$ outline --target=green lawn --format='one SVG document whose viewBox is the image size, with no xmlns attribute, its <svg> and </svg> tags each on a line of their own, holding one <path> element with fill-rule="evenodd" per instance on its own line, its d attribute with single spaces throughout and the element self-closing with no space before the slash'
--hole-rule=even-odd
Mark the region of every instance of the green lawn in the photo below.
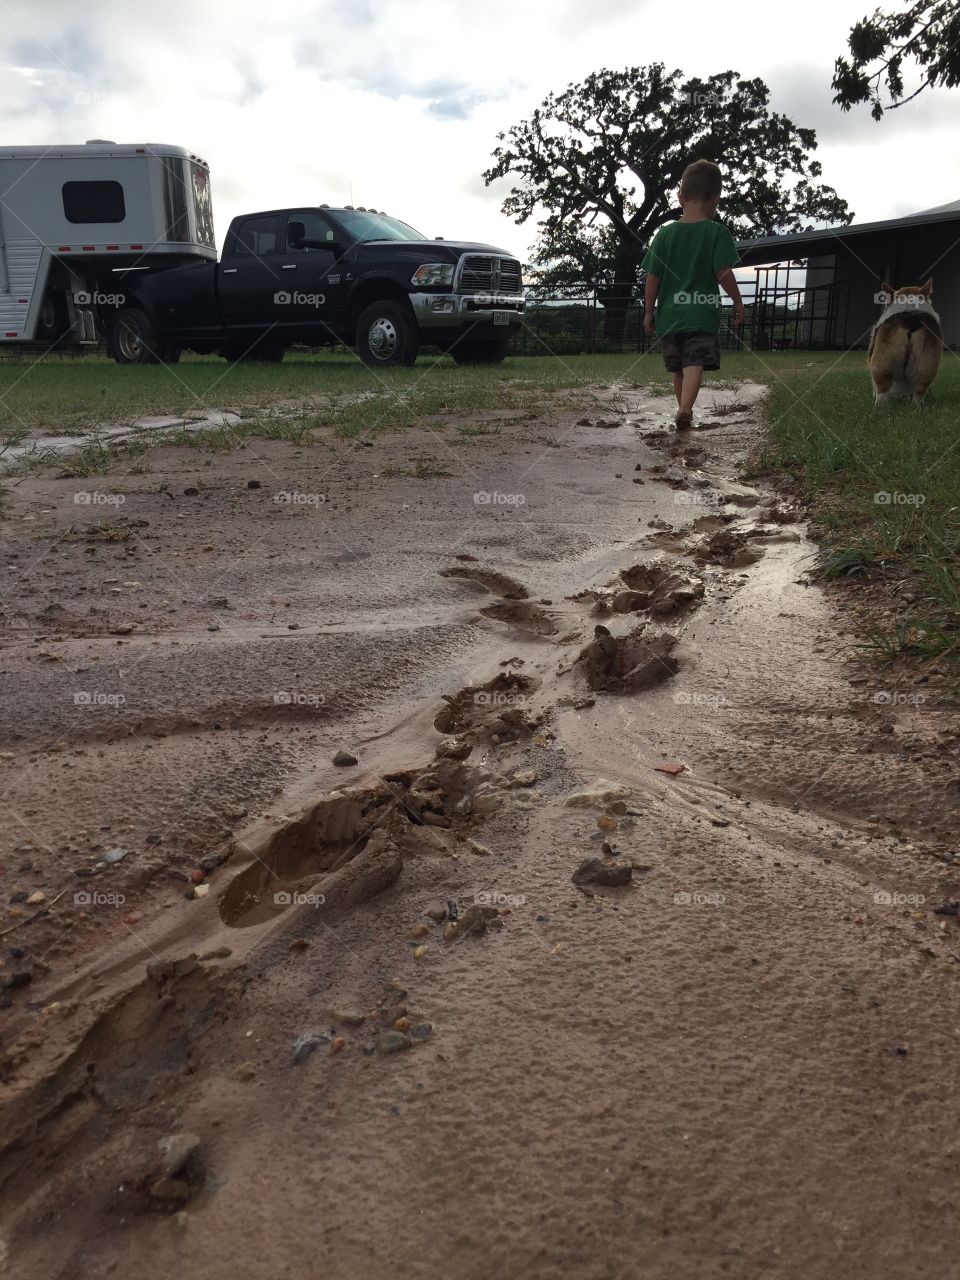
<svg viewBox="0 0 960 1280">
<path fill-rule="evenodd" d="M 388 429 L 425 413 L 464 412 L 483 407 L 529 407 L 538 404 L 541 392 L 623 380 L 624 386 L 666 382 L 660 355 L 513 357 L 500 367 L 462 368 L 446 357 L 422 357 L 414 367 L 371 372 L 349 354 L 288 354 L 281 365 L 246 363 L 231 365 L 216 357 L 185 357 L 174 366 L 119 366 L 104 357 L 0 363 L 0 436 L 26 430 L 73 434 L 94 430 L 145 415 L 178 415 L 189 409 L 236 408 L 258 415 L 281 402 L 300 407 L 319 425 L 332 422 L 342 431 Z M 765 377 L 768 368 L 787 370 L 798 361 L 795 355 L 754 356 L 724 355 L 722 377 Z"/>
<path fill-rule="evenodd" d="M 811 498 L 824 538 L 821 555 L 826 573 L 837 576 L 854 574 L 907 582 L 906 593 L 917 597 L 906 603 L 901 620 L 871 637 L 877 648 L 891 656 L 904 651 L 960 655 L 960 359 L 946 351 L 942 369 L 921 409 L 901 400 L 881 410 L 873 409 L 870 382 L 862 356 L 853 364 L 848 356 L 830 369 L 798 369 L 790 378 L 772 380 L 767 406 L 768 442 L 762 460 L 787 474 L 790 482 Z"/>
</svg>

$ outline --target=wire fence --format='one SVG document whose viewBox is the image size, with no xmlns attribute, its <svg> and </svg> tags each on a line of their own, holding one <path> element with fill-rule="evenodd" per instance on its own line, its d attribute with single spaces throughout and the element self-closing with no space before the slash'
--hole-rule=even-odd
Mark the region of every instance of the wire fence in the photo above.
<svg viewBox="0 0 960 1280">
<path fill-rule="evenodd" d="M 551 292 L 528 288 L 524 324 L 511 335 L 510 353 L 520 357 L 608 353 L 643 353 L 659 347 L 659 339 L 644 334 L 642 298 L 637 292 L 622 314 L 623 324 L 614 324 L 597 291 L 587 287 Z M 721 346 L 728 350 L 806 350 L 844 347 L 847 303 L 847 287 L 837 282 L 808 288 L 781 286 L 776 283 L 757 288 L 745 297 L 745 323 L 739 331 L 730 322 L 732 309 L 723 307 L 720 331 Z M 33 344 L 0 344 L 0 361 L 35 361 L 43 350 Z M 88 344 L 81 347 L 66 347 L 43 354 L 45 360 L 73 360 L 93 354 L 105 355 L 103 344 Z"/>
</svg>

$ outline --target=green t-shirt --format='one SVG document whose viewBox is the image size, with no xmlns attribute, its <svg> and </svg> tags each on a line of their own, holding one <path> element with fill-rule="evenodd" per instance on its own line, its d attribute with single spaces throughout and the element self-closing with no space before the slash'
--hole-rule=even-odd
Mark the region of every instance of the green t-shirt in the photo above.
<svg viewBox="0 0 960 1280">
<path fill-rule="evenodd" d="M 728 229 L 719 222 L 704 220 L 690 223 L 675 221 L 661 228 L 643 259 L 642 269 L 660 278 L 656 307 L 656 331 L 659 336 L 677 332 L 719 332 L 721 313 L 721 292 L 715 274 L 724 268 L 734 266 L 739 260 L 735 243 Z"/>
</svg>

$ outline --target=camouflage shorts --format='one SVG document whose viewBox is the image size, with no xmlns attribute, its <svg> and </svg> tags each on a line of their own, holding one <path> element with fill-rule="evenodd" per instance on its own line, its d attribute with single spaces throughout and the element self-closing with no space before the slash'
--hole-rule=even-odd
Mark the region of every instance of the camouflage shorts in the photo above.
<svg viewBox="0 0 960 1280">
<path fill-rule="evenodd" d="M 719 338 L 717 334 L 702 332 L 675 332 L 662 336 L 661 347 L 666 370 L 670 372 L 679 372 L 685 368 L 693 366 L 702 366 L 704 370 L 718 370 L 720 366 L 720 353 Z"/>
</svg>

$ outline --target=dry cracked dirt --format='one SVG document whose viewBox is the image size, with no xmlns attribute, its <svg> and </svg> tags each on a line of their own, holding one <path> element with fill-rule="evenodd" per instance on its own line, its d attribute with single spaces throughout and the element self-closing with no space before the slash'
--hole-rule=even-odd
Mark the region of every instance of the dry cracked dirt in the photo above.
<svg viewBox="0 0 960 1280">
<path fill-rule="evenodd" d="M 13 483 L 4 507 L 1 931 L 0 1274 L 23 1280 L 200 1280 L 572 1278 L 576 1280 L 951 1276 L 958 1256 L 956 1078 L 960 863 L 956 862 L 960 715 L 936 667 L 895 675 L 864 657 L 845 602 L 817 584 L 802 511 L 743 468 L 756 443 L 763 388 L 746 382 L 709 392 L 696 431 L 675 435 L 665 399 L 603 387 L 555 398 L 533 416 L 481 412 L 454 437 L 443 420 L 367 441 L 253 442 L 225 454 L 158 446 L 145 473 Z"/>
</svg>

